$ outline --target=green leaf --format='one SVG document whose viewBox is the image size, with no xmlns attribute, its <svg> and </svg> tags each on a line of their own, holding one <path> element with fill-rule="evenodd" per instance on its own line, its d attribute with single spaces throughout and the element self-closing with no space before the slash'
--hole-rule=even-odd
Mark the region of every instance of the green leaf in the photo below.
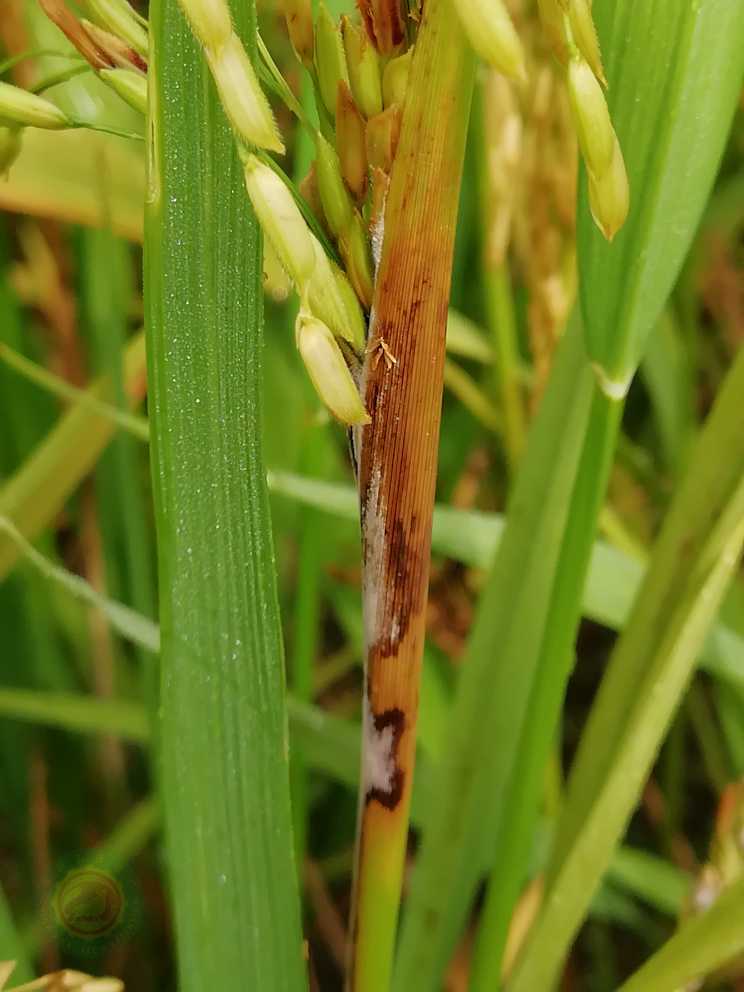
<svg viewBox="0 0 744 992">
<path fill-rule="evenodd" d="M 446 339 L 446 346 L 449 353 L 456 356 L 484 364 L 491 364 L 493 360 L 493 352 L 484 332 L 471 320 L 455 309 L 450 309 L 448 316 Z"/>
<path fill-rule="evenodd" d="M 161 747 L 163 801 L 181 986 L 184 991 L 261 989 L 292 992 L 306 987 L 290 814 L 287 727 L 281 633 L 261 437 L 261 244 L 249 209 L 234 143 L 201 55 L 174 0 L 160 0 L 152 5 L 151 128 L 146 216 L 145 275 L 153 468 L 159 563 L 162 652 Z M 255 12 L 252 2 L 233 5 L 236 28 L 255 52 Z"/>
<path fill-rule="evenodd" d="M 136 744 L 148 744 L 151 736 L 145 708 L 139 704 L 72 693 L 56 693 L 0 687 L 0 716 L 75 733 L 111 734 Z M 300 755 L 304 764 L 355 791 L 359 781 L 361 741 L 360 725 L 290 696 L 287 700 L 292 753 Z M 626 847 L 616 852 L 607 875 L 608 881 L 666 914 L 677 918 L 691 883 L 691 878 L 675 866 L 643 851 Z M 144 800 L 133 808 L 112 834 L 87 861 L 117 872 L 143 844 L 156 827 L 158 816 L 154 801 Z M 419 755 L 412 807 L 412 820 L 417 825 L 422 824 L 427 804 L 433 800 L 434 779 L 431 759 L 423 752 Z M 592 905 L 592 912 L 603 903 L 598 894 Z"/>
<path fill-rule="evenodd" d="M 744 880 L 740 880 L 724 891 L 709 910 L 689 921 L 622 986 L 619 992 L 676 992 L 738 957 L 744 952 L 744 928 L 741 923 L 744 913 Z"/>
<path fill-rule="evenodd" d="M 546 889 L 541 911 L 509 985 L 510 992 L 522 992 L 551 987 L 593 894 L 627 823 L 660 744 L 693 671 L 696 655 L 738 560 L 744 538 L 744 408 L 740 402 L 744 386 L 744 353 L 742 349 L 727 377 L 694 450 L 689 470 L 677 493 L 652 554 L 650 565 L 626 629 L 615 647 L 585 729 L 573 767 L 546 876 Z"/>
<path fill-rule="evenodd" d="M 157 626 L 152 621 L 121 603 L 111 600 L 100 594 L 85 580 L 52 563 L 32 546 L 8 518 L 0 516 L 0 532 L 6 535 L 24 557 L 47 579 L 64 588 L 73 596 L 91 606 L 101 610 L 107 617 L 113 628 L 120 634 L 146 650 L 153 651 L 159 650 L 159 632 Z"/>
<path fill-rule="evenodd" d="M 82 390 L 22 355 L 6 344 L 0 344 L 0 358 L 13 370 L 52 394 L 66 401 L 76 403 L 83 407 L 87 406 L 92 412 L 108 418 L 115 424 L 141 441 L 149 441 L 149 425 L 144 417 L 130 413 L 97 398 L 93 390 Z"/>
<path fill-rule="evenodd" d="M 156 800 L 152 798 L 145 798 L 132 807 L 117 824 L 108 837 L 94 848 L 86 863 L 95 865 L 113 873 L 121 871 L 142 849 L 155 833 L 159 825 L 159 808 Z"/>
<path fill-rule="evenodd" d="M 114 432 L 114 425 L 110 417 L 93 411 L 86 399 L 80 399 L 72 406 L 0 490 L 0 514 L 9 517 L 24 537 L 34 539 L 46 527 L 63 506 L 64 502 L 94 465 Z M 145 359 L 144 334 L 140 333 L 131 339 L 123 356 L 125 381 L 130 400 L 142 390 Z M 6 537 L 0 544 L 0 579 L 4 576 L 18 558 L 18 546 Z M 85 392 L 97 399 L 110 395 L 111 383 L 100 379 Z"/>
<path fill-rule="evenodd" d="M 694 435 L 695 419 L 693 379 L 691 363 L 669 306 L 659 320 L 656 328 L 650 336 L 640 368 L 640 372 L 649 394 L 653 406 L 662 459 L 665 466 L 673 475 L 680 475 Z"/>
<path fill-rule="evenodd" d="M 149 729 L 145 711 L 140 704 L 105 698 L 95 698 L 72 693 L 57 693 L 11 688 L 0 688 L 0 715 L 6 717 L 78 733 L 111 734 L 136 743 L 144 743 L 149 737 Z"/>
<path fill-rule="evenodd" d="M 582 438 L 578 442 L 579 451 L 556 561 L 541 565 L 536 571 L 537 598 L 519 619 L 522 627 L 515 640 L 515 653 L 509 664 L 500 659 L 507 680 L 510 667 L 521 666 L 525 674 L 510 680 L 519 687 L 516 703 L 507 684 L 495 703 L 498 734 L 492 738 L 491 748 L 509 755 L 495 770 L 495 784 L 505 790 L 494 819 L 491 843 L 496 851 L 479 933 L 472 981 L 474 989 L 490 988 L 499 975 L 509 923 L 524 877 L 546 769 L 555 741 L 567 681 L 575 659 L 575 642 L 581 611 L 581 596 L 591 554 L 591 548 L 610 467 L 622 406 L 595 387 Z M 536 518 L 560 519 L 562 499 L 553 491 L 553 477 L 545 489 L 551 496 Z M 482 649 L 494 657 L 502 640 L 498 628 L 484 642 Z M 570 443 L 561 427 L 559 437 L 553 439 L 556 450 Z M 498 596 L 509 600 L 509 584 L 502 581 Z M 524 549 L 532 539 L 527 529 L 519 535 Z M 536 643 L 528 629 L 537 615 Z M 539 582 L 547 583 L 541 592 Z"/>
<path fill-rule="evenodd" d="M 592 10 L 605 57 L 609 107 L 625 157 L 630 185 L 631 206 L 627 223 L 610 245 L 604 240 L 589 214 L 584 177 L 578 228 L 581 298 L 588 352 L 612 391 L 622 394 L 629 383 L 676 278 L 713 184 L 740 90 L 744 58 L 744 5 L 730 0 L 645 0 L 597 0 Z"/>
<path fill-rule="evenodd" d="M 583 595 L 583 615 L 613 630 L 622 630 L 645 573 L 644 564 L 599 539 L 593 545 Z M 432 551 L 473 567 L 485 569 L 490 567 L 504 531 L 505 522 L 502 515 L 470 510 L 461 510 L 439 504 L 435 507 L 432 540 Z M 286 497 L 321 510 L 331 516 L 357 523 L 359 516 L 357 496 L 352 486 L 320 481 L 285 472 L 271 471 L 268 477 L 272 495 Z M 736 687 L 738 691 L 744 693 L 744 639 L 720 620 L 710 633 L 701 650 L 701 665 L 710 673 Z"/>
<path fill-rule="evenodd" d="M 624 846 L 616 852 L 607 875 L 607 880 L 632 892 L 651 906 L 674 918 L 680 915 L 685 900 L 691 891 L 692 877 L 670 863 L 643 850 Z"/>
</svg>

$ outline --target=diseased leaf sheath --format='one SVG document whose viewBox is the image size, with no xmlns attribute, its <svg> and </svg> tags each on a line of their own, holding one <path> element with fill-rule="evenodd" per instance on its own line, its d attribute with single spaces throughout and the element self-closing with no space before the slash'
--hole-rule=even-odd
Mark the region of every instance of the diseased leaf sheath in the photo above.
<svg viewBox="0 0 744 992">
<path fill-rule="evenodd" d="M 401 132 L 385 212 L 382 253 L 376 283 L 370 340 L 388 351 L 386 362 L 375 348 L 366 364 L 366 405 L 373 422 L 362 433 L 360 473 L 366 661 L 364 734 L 357 859 L 351 930 L 354 946 L 348 988 L 378 992 L 389 987 L 412 784 L 419 677 L 423 648 L 449 290 L 459 188 L 472 84 L 473 60 L 444 0 L 433 0 L 426 7 L 415 50 Z"/>
</svg>

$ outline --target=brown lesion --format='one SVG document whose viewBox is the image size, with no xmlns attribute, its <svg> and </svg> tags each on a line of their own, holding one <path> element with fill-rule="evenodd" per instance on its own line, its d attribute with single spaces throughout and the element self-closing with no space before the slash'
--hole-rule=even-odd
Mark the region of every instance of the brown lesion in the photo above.
<svg viewBox="0 0 744 992">
<path fill-rule="evenodd" d="M 387 658 L 396 654 L 399 643 L 406 637 L 412 616 L 418 614 L 423 608 L 426 590 L 423 581 L 426 570 L 419 548 L 420 539 L 417 533 L 417 518 L 414 513 L 407 527 L 402 519 L 394 519 L 386 538 L 385 575 L 385 588 L 391 591 L 384 614 L 388 620 L 385 630 L 381 631 L 374 645 L 370 647 L 370 662 L 373 654 L 381 658 Z"/>
<path fill-rule="evenodd" d="M 401 508 L 396 487 L 385 487 L 381 475 L 375 475 L 375 485 L 369 478 L 363 492 L 362 513 L 363 553 L 366 562 L 365 593 L 371 588 L 375 593 L 368 598 L 365 608 L 375 610 L 375 616 L 368 617 L 367 670 L 373 672 L 378 660 L 397 656 L 400 643 L 406 638 L 413 617 L 423 616 L 428 583 L 428 557 L 429 541 L 425 516 L 414 507 Z M 410 473 L 408 452 L 401 450 L 397 459 L 398 479 L 403 481 Z M 372 398 L 370 409 L 375 411 L 380 392 L 376 386 L 367 396 Z"/>
</svg>

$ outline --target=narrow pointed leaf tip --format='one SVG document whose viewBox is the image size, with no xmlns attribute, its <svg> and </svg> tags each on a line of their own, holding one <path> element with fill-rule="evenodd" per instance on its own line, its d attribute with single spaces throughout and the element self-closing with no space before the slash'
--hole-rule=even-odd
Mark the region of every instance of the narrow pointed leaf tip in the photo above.
<svg viewBox="0 0 744 992">
<path fill-rule="evenodd" d="M 280 153 L 285 149 L 269 103 L 261 87 L 250 60 L 240 39 L 233 29 L 229 9 L 223 0 L 179 0 L 180 5 L 197 39 L 202 45 L 226 114 L 237 134 L 248 144 Z"/>
<path fill-rule="evenodd" d="M 507 9 L 502 0 L 454 0 L 455 7 L 471 46 L 482 59 L 506 76 L 517 79 L 526 79 L 526 70 L 523 47 Z"/>
<path fill-rule="evenodd" d="M 338 344 L 329 328 L 319 320 L 306 313 L 298 314 L 296 326 L 297 345 L 310 377 L 320 398 L 333 415 L 345 425 L 363 425 L 371 421 Z"/>
</svg>

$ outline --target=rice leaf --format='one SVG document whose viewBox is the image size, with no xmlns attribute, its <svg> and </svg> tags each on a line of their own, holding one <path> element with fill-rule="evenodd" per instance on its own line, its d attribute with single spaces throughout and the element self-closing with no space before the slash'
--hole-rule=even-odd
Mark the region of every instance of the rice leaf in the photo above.
<svg viewBox="0 0 744 992">
<path fill-rule="evenodd" d="M 692 3 L 675 0 L 650 0 L 641 4 L 628 0 L 597 0 L 592 9 L 605 57 L 609 107 L 625 157 L 631 188 L 631 208 L 626 224 L 610 245 L 604 240 L 589 214 L 584 178 L 579 219 L 580 292 L 588 353 L 610 393 L 623 394 L 644 352 L 646 342 L 672 288 L 713 184 L 740 90 L 744 60 L 744 5 L 726 0 Z"/>
<path fill-rule="evenodd" d="M 159 565 L 162 654 L 161 743 L 162 784 L 168 860 L 175 917 L 181 989 L 185 991 L 256 989 L 292 992 L 306 987 L 290 814 L 287 725 L 281 633 L 261 437 L 261 244 L 248 205 L 234 141 L 203 60 L 175 0 L 161 0 L 151 6 L 150 116 L 145 241 L 145 281 L 153 468 Z M 255 10 L 250 3 L 234 5 L 235 28 L 255 53 Z"/>
</svg>

